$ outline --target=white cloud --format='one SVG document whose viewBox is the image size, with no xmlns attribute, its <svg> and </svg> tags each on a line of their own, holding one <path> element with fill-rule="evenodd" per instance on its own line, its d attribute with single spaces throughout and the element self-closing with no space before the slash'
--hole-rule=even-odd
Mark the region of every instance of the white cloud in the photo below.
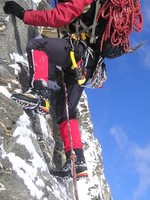
<svg viewBox="0 0 150 200">
<path fill-rule="evenodd" d="M 137 172 L 139 176 L 139 182 L 138 187 L 134 192 L 134 199 L 138 199 L 140 197 L 147 191 L 150 189 L 150 145 L 148 145 L 144 147 L 143 148 L 137 145 L 135 146 L 134 144 L 133 148 L 133 152 L 135 169 Z"/>
<path fill-rule="evenodd" d="M 114 127 L 110 129 L 110 133 L 114 138 L 116 142 L 120 148 L 125 148 L 125 147 L 128 142 L 128 140 L 126 134 L 122 128 L 120 127 Z"/>
<path fill-rule="evenodd" d="M 132 159 L 131 168 L 131 170 L 135 170 L 132 173 L 137 172 L 139 178 L 137 187 L 133 193 L 133 199 L 136 200 L 141 199 L 146 193 L 146 192 L 150 190 L 150 144 L 146 145 L 147 146 L 142 147 L 134 142 L 129 140 L 128 136 L 127 138 L 127 133 L 120 127 L 118 126 L 110 129 L 110 134 L 112 135 L 121 151 L 125 154 L 125 152 L 127 156 L 126 159 Z"/>
</svg>

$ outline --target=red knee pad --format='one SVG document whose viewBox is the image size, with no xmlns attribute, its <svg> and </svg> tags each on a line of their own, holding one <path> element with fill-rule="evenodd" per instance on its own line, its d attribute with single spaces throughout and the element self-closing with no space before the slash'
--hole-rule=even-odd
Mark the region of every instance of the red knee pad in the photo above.
<svg viewBox="0 0 150 200">
<path fill-rule="evenodd" d="M 32 57 L 34 70 L 34 74 L 33 79 L 36 80 L 46 80 L 44 81 L 48 82 L 48 58 L 47 54 L 43 51 L 37 50 L 33 50 L 32 53 Z"/>
<path fill-rule="evenodd" d="M 71 143 L 69 134 L 71 134 L 72 141 L 72 145 L 73 149 L 78 148 L 82 148 L 83 145 L 82 144 L 80 132 L 79 127 L 78 121 L 75 119 L 72 119 L 68 120 L 67 122 L 67 120 L 59 124 L 60 135 L 61 135 L 64 145 L 64 149 L 66 153 L 67 151 L 71 150 Z M 69 128 L 70 126 L 70 130 L 69 132 Z"/>
</svg>

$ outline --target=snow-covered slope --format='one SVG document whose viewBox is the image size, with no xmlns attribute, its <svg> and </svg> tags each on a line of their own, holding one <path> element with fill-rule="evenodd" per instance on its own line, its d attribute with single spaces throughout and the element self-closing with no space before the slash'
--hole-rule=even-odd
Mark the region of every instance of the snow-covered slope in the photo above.
<svg viewBox="0 0 150 200">
<path fill-rule="evenodd" d="M 6 87 L 1 87 L 2 94 L 0 96 L 2 104 L 7 107 L 12 106 L 5 112 L 9 112 L 9 116 L 5 115 L 13 122 L 13 126 L 9 127 L 5 121 L 6 120 L 1 120 L 2 129 L 3 133 L 0 137 L 1 170 L 2 177 L 0 179 L 1 190 L 0 197 L 8 197 L 10 194 L 17 198 L 26 199 L 54 199 L 74 199 L 73 192 L 72 180 L 66 181 L 58 181 L 50 175 L 49 170 L 53 165 L 53 160 L 52 156 L 55 143 L 52 137 L 52 131 L 48 123 L 48 119 L 42 116 L 37 116 L 34 120 L 39 122 L 38 125 L 39 133 L 34 131 L 33 125 L 28 115 L 22 111 L 23 110 L 12 101 L 10 105 L 10 100 L 8 96 L 9 93 L 6 89 Z M 79 108 L 82 118 L 79 117 L 82 136 L 84 146 L 84 150 L 89 172 L 89 178 L 79 180 L 77 184 L 78 186 L 79 199 L 83 199 L 90 200 L 94 199 L 101 200 L 110 200 L 111 196 L 109 187 L 105 179 L 103 168 L 100 145 L 93 135 L 92 126 L 89 116 L 87 117 L 88 112 L 87 106 L 86 95 L 84 94 L 81 100 L 82 102 Z M 19 118 L 15 121 L 11 115 L 14 115 Z M 15 114 L 18 113 L 18 116 Z"/>
</svg>

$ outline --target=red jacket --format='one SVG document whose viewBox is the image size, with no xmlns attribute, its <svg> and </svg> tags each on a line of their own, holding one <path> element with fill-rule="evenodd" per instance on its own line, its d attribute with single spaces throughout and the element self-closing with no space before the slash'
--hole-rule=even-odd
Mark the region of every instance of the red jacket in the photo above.
<svg viewBox="0 0 150 200">
<path fill-rule="evenodd" d="M 63 3 L 58 3 L 57 7 L 52 10 L 26 10 L 24 16 L 24 20 L 23 18 L 24 23 L 29 24 L 27 25 L 42 26 L 48 26 L 56 28 L 66 25 L 71 23 L 71 21 L 79 17 L 84 9 L 84 7 L 90 4 L 96 0 L 67 0 Z"/>
</svg>

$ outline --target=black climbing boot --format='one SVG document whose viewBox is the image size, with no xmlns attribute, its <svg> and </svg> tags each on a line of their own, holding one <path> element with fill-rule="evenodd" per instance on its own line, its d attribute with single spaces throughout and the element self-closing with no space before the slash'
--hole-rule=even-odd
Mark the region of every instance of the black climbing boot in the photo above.
<svg viewBox="0 0 150 200">
<path fill-rule="evenodd" d="M 88 174 L 87 167 L 83 153 L 83 150 L 81 149 L 74 149 L 75 157 L 75 164 L 76 176 L 77 178 L 84 177 L 88 177 Z M 62 168 L 63 169 L 56 170 L 52 170 L 51 173 L 53 175 L 59 178 L 59 177 L 62 178 L 68 178 L 73 176 L 72 169 L 73 171 L 71 163 L 72 162 L 71 159 L 71 151 L 67 151 L 69 152 L 66 152 L 66 157 L 67 161 L 66 162 Z"/>
</svg>

